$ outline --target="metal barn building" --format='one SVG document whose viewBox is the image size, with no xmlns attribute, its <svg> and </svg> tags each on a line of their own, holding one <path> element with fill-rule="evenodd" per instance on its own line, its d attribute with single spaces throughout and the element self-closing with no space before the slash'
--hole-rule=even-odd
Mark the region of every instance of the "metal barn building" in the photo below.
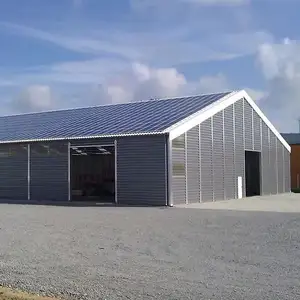
<svg viewBox="0 0 300 300">
<path fill-rule="evenodd" d="M 146 205 L 175 205 L 181 203 L 193 203 L 245 197 L 245 196 L 277 194 L 290 191 L 290 147 L 245 91 L 198 96 L 120 104 L 0 117 L 0 198 L 8 200 L 45 201 L 108 201 L 119 204 Z"/>
</svg>

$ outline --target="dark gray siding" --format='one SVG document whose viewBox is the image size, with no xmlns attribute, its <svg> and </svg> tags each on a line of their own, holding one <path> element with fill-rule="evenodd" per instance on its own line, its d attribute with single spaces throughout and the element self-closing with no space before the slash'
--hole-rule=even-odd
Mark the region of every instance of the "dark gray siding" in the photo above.
<svg viewBox="0 0 300 300">
<path fill-rule="evenodd" d="M 225 190 L 224 183 L 224 150 L 223 125 L 223 111 L 213 116 L 212 120 L 213 126 L 213 160 L 212 158 L 213 166 L 213 200 L 215 201 L 224 199 Z"/>
<path fill-rule="evenodd" d="M 117 200 L 119 204 L 146 205 L 166 205 L 167 195 L 167 179 L 166 156 L 166 136 L 137 136 L 135 137 L 129 137 L 119 138 L 117 142 Z"/>
<path fill-rule="evenodd" d="M 27 200 L 28 196 L 28 165 L 27 161 L 28 156 L 27 145 L 1 145 L 0 148 L 0 199 Z"/>
<path fill-rule="evenodd" d="M 237 188 L 238 177 L 241 176 L 243 180 L 243 197 L 246 193 L 245 180 L 245 150 L 261 152 L 261 191 L 263 195 L 275 194 L 290 191 L 290 180 L 289 153 L 281 142 L 252 108 L 246 100 L 242 99 L 228 107 L 222 112 L 215 115 L 187 132 L 187 177 L 173 179 L 173 195 L 174 203 L 184 203 L 186 197 L 188 202 L 196 202 L 199 195 L 202 202 L 226 199 L 237 198 L 238 194 Z M 183 150 L 179 159 L 179 152 L 175 155 L 176 159 L 185 162 L 185 153 Z M 198 193 L 195 188 L 199 179 L 200 189 Z M 200 139 L 197 139 L 198 127 L 200 127 Z M 199 165 L 195 160 L 199 152 Z M 185 193 L 186 183 L 188 192 L 189 193 Z M 197 177 L 197 167 L 199 172 Z"/>
<path fill-rule="evenodd" d="M 68 146 L 67 142 L 55 142 L 51 143 L 35 143 L 31 145 L 30 158 L 31 167 L 30 168 L 30 195 L 32 200 L 45 201 L 43 200 L 52 201 L 68 201 Z"/>
<path fill-rule="evenodd" d="M 195 203 L 200 202 L 200 182 L 199 161 L 200 163 L 199 156 L 200 155 L 199 148 L 199 126 L 197 126 L 187 132 L 187 148 L 186 146 L 187 152 L 187 187 L 188 203 Z"/>
<path fill-rule="evenodd" d="M 234 114 L 233 105 L 224 110 L 224 142 L 225 150 L 224 148 L 225 164 L 224 180 L 225 186 L 225 199 L 232 199 L 236 197 L 236 191 L 235 168 L 235 149 L 234 126 Z"/>
<path fill-rule="evenodd" d="M 213 161 L 212 163 L 213 158 L 213 154 L 212 147 L 213 149 L 212 136 L 212 120 L 211 118 L 201 123 L 200 128 L 200 135 L 201 143 L 200 141 L 201 149 L 201 155 L 200 168 L 201 176 L 200 174 L 201 180 L 201 202 L 213 201 Z"/>
</svg>

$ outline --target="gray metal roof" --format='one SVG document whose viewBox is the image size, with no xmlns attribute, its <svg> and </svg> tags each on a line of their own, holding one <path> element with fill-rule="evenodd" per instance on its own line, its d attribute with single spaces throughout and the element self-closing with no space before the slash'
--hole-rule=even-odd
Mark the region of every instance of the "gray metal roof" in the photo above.
<svg viewBox="0 0 300 300">
<path fill-rule="evenodd" d="M 281 134 L 285 140 L 286 140 L 289 145 L 295 145 L 300 144 L 300 133 L 281 133 Z"/>
<path fill-rule="evenodd" d="M 117 136 L 137 134 L 151 134 L 160 133 L 169 127 L 197 112 L 220 99 L 230 93 L 219 93 L 213 94 L 179 98 L 135 102 L 112 105 L 107 105 L 92 107 L 65 110 L 0 117 L 0 143 L 11 142 L 48 140 L 71 139 L 88 137 Z"/>
</svg>

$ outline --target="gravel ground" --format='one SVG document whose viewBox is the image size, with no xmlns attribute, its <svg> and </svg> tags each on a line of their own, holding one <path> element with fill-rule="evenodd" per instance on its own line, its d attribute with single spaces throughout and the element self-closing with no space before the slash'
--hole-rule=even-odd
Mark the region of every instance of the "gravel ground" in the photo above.
<svg viewBox="0 0 300 300">
<path fill-rule="evenodd" d="M 271 212 L 254 212 L 188 209 L 176 208 L 74 207 L 32 206 L 0 204 L 0 284 L 48 295 L 60 295 L 67 299 L 228 299 L 273 299 L 300 299 L 300 214 Z"/>
</svg>

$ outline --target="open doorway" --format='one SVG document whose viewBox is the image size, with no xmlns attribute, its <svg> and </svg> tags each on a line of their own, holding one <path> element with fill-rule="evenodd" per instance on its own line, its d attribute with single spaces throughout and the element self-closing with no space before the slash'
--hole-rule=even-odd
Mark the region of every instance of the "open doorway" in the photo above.
<svg viewBox="0 0 300 300">
<path fill-rule="evenodd" d="M 261 169 L 260 164 L 261 166 L 260 159 L 261 153 L 259 152 L 249 151 L 245 151 L 245 168 L 246 190 L 246 197 L 256 196 L 261 195 Z"/>
<path fill-rule="evenodd" d="M 71 166 L 70 164 L 71 180 L 71 201 L 89 201 L 115 203 L 115 149 L 114 145 L 92 145 L 90 146 L 71 146 L 70 152 Z"/>
</svg>

